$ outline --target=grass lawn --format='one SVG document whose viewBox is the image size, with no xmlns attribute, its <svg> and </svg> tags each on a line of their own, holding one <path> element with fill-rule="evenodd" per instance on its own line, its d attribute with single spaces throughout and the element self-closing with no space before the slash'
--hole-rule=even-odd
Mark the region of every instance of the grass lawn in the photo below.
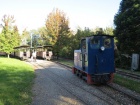
<svg viewBox="0 0 140 105">
<path fill-rule="evenodd" d="M 61 59 L 62 60 L 58 59 L 60 60 L 55 60 L 53 61 L 57 61 L 63 64 L 65 64 L 72 67 L 74 65 L 74 61 L 73 60 L 69 60 Z"/>
<path fill-rule="evenodd" d="M 116 83 L 122 86 L 126 87 L 131 90 L 136 91 L 134 92 L 140 93 L 140 82 L 136 81 L 133 80 L 119 75 L 117 74 L 115 74 L 114 81 Z"/>
<path fill-rule="evenodd" d="M 32 96 L 31 89 L 33 84 L 33 80 L 35 76 L 33 68 L 29 65 L 22 61 L 16 59 L 6 58 L 1 58 L 0 56 L 0 105 L 28 105 L 30 104 L 32 100 Z"/>
<path fill-rule="evenodd" d="M 140 82 L 136 81 L 135 81 L 131 79 L 126 78 L 117 74 L 115 74 L 114 79 L 114 81 L 113 82 L 125 87 L 134 91 L 140 93 Z M 59 62 L 70 66 L 73 67 L 74 64 L 72 60 L 55 60 Z M 139 71 L 139 73 L 140 73 L 140 72 Z"/>
</svg>

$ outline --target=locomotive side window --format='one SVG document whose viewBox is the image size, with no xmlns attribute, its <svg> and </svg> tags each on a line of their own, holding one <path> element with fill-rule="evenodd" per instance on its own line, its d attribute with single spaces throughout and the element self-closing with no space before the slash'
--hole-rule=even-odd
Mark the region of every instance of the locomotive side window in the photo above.
<svg viewBox="0 0 140 105">
<path fill-rule="evenodd" d="M 90 44 L 91 42 L 91 47 L 95 49 L 98 49 L 100 45 L 100 38 L 98 37 L 93 37 L 92 39 L 91 37 Z"/>
<path fill-rule="evenodd" d="M 111 39 L 106 37 L 105 39 L 104 37 L 104 47 L 107 48 L 111 48 Z"/>
<path fill-rule="evenodd" d="M 86 52 L 86 40 L 84 40 L 86 39 L 82 40 L 82 52 Z"/>
</svg>

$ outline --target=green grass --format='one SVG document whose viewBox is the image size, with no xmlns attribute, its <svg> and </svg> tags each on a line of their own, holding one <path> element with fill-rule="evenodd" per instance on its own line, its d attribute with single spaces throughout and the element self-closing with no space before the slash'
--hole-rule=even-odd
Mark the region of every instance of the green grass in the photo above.
<svg viewBox="0 0 140 105">
<path fill-rule="evenodd" d="M 0 56 L 0 105 L 28 105 L 30 104 L 32 100 L 31 101 L 32 95 L 31 90 L 33 82 L 33 80 L 35 76 L 33 68 L 29 65 L 22 61 L 16 59 L 6 58 L 1 58 Z"/>
<path fill-rule="evenodd" d="M 125 87 L 133 91 L 140 93 L 140 82 L 132 80 L 133 79 L 126 78 L 117 74 L 115 74 L 114 79 L 114 81 L 113 82 Z M 69 66 L 73 67 L 73 65 L 74 65 L 72 60 L 55 60 L 64 64 L 68 64 Z M 137 75 L 138 73 L 137 72 L 139 71 L 136 71 Z M 128 72 L 130 71 L 126 70 L 124 71 L 128 71 Z"/>
<path fill-rule="evenodd" d="M 132 73 L 138 75 L 140 75 L 140 70 L 135 70 L 133 71 L 129 69 L 129 70 L 119 68 L 115 68 L 121 70 L 122 71 L 129 72 L 127 73 Z"/>
<path fill-rule="evenodd" d="M 53 61 L 57 61 L 63 64 L 65 64 L 72 67 L 74 64 L 73 60 L 69 60 L 61 59 L 62 60 L 58 59 L 60 60 L 55 60 Z"/>
<path fill-rule="evenodd" d="M 122 86 L 126 87 L 131 90 L 136 91 L 134 92 L 140 93 L 140 82 L 132 80 L 133 79 L 126 78 L 121 76 L 117 74 L 115 74 L 114 81 L 116 83 Z"/>
</svg>

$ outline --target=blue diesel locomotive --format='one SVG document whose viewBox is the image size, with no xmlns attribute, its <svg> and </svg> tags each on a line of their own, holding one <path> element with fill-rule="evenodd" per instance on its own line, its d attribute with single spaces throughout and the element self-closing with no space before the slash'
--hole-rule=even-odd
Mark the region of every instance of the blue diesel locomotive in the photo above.
<svg viewBox="0 0 140 105">
<path fill-rule="evenodd" d="M 92 35 L 94 36 L 87 37 L 82 39 L 80 44 L 81 46 L 79 50 L 74 50 L 74 66 L 72 70 L 73 73 L 77 75 L 86 80 L 88 84 L 100 84 L 98 83 L 104 84 L 112 82 L 114 75 L 115 70 L 114 55 L 114 38 L 113 36 L 105 35 Z"/>
</svg>

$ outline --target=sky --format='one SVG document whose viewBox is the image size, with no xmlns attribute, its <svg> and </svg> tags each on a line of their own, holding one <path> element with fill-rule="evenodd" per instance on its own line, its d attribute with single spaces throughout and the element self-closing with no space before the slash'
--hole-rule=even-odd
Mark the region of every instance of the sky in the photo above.
<svg viewBox="0 0 140 105">
<path fill-rule="evenodd" d="M 57 8 L 65 13 L 67 18 L 69 19 L 69 25 L 72 30 L 76 30 L 79 27 L 83 29 L 86 27 L 93 29 L 97 27 L 105 28 L 106 27 L 110 27 L 114 26 L 113 22 L 114 18 L 114 16 L 118 11 L 121 0 L 0 0 L 0 24 L 4 24 L 2 22 L 3 15 L 13 15 L 15 20 L 16 20 L 15 24 L 17 25 L 20 32 L 22 32 L 25 28 L 28 30 L 37 29 L 41 27 L 45 26 L 45 21 L 47 20 L 47 16 L 51 13 L 54 8 Z"/>
</svg>

